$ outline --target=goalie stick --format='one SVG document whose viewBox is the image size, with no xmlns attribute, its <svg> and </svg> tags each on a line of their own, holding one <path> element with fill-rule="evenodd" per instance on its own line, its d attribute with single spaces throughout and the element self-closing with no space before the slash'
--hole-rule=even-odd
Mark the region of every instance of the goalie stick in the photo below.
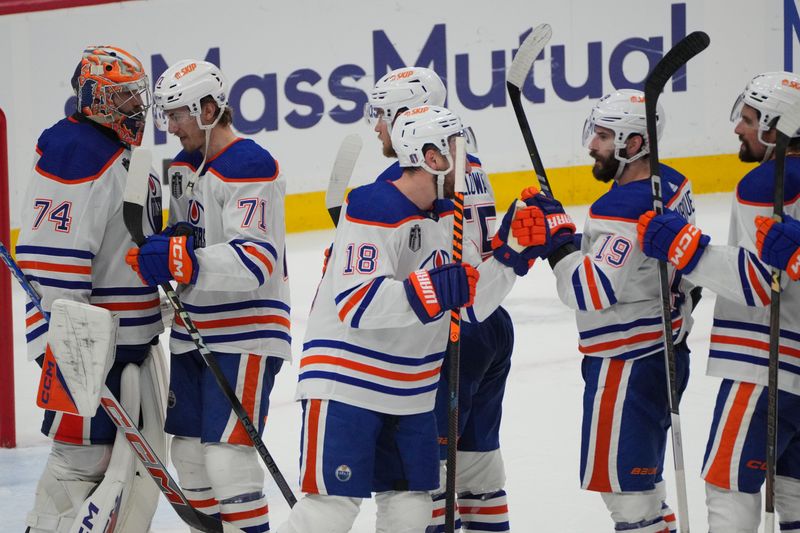
<svg viewBox="0 0 800 533">
<path fill-rule="evenodd" d="M 211 371 L 218 385 L 241 423 L 289 506 L 293 507 L 297 500 L 283 475 L 265 445 L 251 419 L 222 372 L 216 359 L 205 343 L 197 328 L 172 287 L 169 283 L 162 283 L 161 287 L 178 316 L 180 317 L 205 363 Z M 145 237 L 142 228 L 142 217 L 148 189 L 147 184 L 152 157 L 149 150 L 139 148 L 132 153 L 123 203 L 123 219 L 132 239 L 139 247 L 145 243 Z"/>
<path fill-rule="evenodd" d="M 112 392 L 104 384 L 100 397 L 100 404 L 106 412 L 111 420 L 124 435 L 132 450 L 181 519 L 189 526 L 205 533 L 241 533 L 240 529 L 194 509 L 153 449 Z M 25 291 L 33 304 L 49 322 L 50 315 L 43 307 L 40 296 L 24 275 L 22 271 L 5 246 L 0 241 L 0 258 L 6 265 Z"/>
<path fill-rule="evenodd" d="M 455 532 L 456 478 L 456 467 L 459 412 L 458 408 L 459 392 L 460 358 L 460 308 L 451 310 L 450 317 L 449 336 L 446 351 L 446 357 L 448 361 L 448 426 L 446 472 L 445 529 L 446 533 L 451 533 Z M 465 176 L 466 142 L 463 137 L 456 137 L 455 142 L 454 165 L 455 184 L 454 211 L 452 246 L 453 262 L 458 264 L 462 263 L 463 236 L 464 194 L 466 187 Z"/>
<path fill-rule="evenodd" d="M 552 32 L 551 27 L 547 24 L 541 24 L 532 31 L 520 46 L 508 70 L 506 86 L 520 129 L 538 180 L 541 191 L 548 196 L 553 197 L 548 179 L 521 102 L 521 89 L 535 61 L 551 38 Z"/>
<path fill-rule="evenodd" d="M 327 209 L 335 226 L 337 226 L 347 187 L 363 144 L 361 137 L 357 134 L 350 134 L 343 139 L 338 151 L 336 157 L 331 173 L 328 187 L 325 199 Z"/>
<path fill-rule="evenodd" d="M 764 518 L 764 533 L 773 533 L 775 529 L 774 501 L 775 497 L 775 480 L 777 456 L 778 388 L 780 333 L 781 270 L 773 267 L 771 273 L 770 319 L 769 328 L 768 396 L 767 417 L 766 476 Z M 772 218 L 777 222 L 783 222 L 785 164 L 788 145 L 792 137 L 800 127 L 800 111 L 797 104 L 782 114 L 776 126 L 777 134 L 775 153 L 775 167 L 773 213 Z"/>
<path fill-rule="evenodd" d="M 654 210 L 658 214 L 663 213 L 663 205 L 657 141 L 657 101 L 668 80 L 691 59 L 709 46 L 710 38 L 704 32 L 696 31 L 684 38 L 666 53 L 648 76 L 645 83 L 645 104 L 647 129 L 649 144 L 649 159 Z M 688 502 L 686 484 L 681 432 L 675 349 L 672 329 L 670 288 L 666 261 L 659 261 L 659 274 L 662 318 L 665 350 L 665 362 L 668 380 L 668 392 L 672 430 L 673 455 L 675 472 L 679 529 L 681 533 L 689 533 Z"/>
</svg>

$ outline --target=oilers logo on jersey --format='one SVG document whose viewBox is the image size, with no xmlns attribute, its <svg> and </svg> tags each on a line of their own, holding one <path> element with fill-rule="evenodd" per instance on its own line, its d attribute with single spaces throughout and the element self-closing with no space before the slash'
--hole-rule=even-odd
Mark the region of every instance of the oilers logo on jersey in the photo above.
<svg viewBox="0 0 800 533">
<path fill-rule="evenodd" d="M 189 201 L 189 203 L 187 210 L 187 221 L 193 226 L 195 245 L 196 248 L 204 248 L 206 244 L 204 222 L 204 210 L 203 205 L 198 201 L 193 199 Z"/>
<path fill-rule="evenodd" d="M 440 267 L 450 262 L 450 254 L 444 250 L 439 249 L 434 251 L 429 255 L 425 259 L 418 268 L 424 270 Z"/>
</svg>

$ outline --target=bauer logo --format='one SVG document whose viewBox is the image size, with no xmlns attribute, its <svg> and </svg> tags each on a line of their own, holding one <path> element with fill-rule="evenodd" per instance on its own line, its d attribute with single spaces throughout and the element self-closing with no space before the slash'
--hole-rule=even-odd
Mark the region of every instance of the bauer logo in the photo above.
<svg viewBox="0 0 800 533">
<path fill-rule="evenodd" d="M 335 472 L 336 479 L 341 482 L 347 482 L 351 479 L 352 473 L 351 468 L 347 465 L 340 465 Z"/>
</svg>

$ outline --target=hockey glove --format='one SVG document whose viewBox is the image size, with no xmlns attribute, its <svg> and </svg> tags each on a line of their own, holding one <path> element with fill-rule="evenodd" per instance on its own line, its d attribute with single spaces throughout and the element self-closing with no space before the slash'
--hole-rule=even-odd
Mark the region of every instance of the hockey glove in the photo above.
<svg viewBox="0 0 800 533">
<path fill-rule="evenodd" d="M 479 273 L 474 267 L 465 263 L 452 263 L 429 270 L 419 270 L 414 272 L 404 281 L 406 296 L 412 308 L 422 323 L 426 324 L 440 317 L 443 311 L 455 309 L 462 306 L 471 306 L 473 302 Z"/>
<path fill-rule="evenodd" d="M 492 249 L 494 257 L 501 263 L 513 269 L 518 276 L 525 276 L 537 258 L 539 250 L 530 244 L 525 248 L 519 242 L 521 234 L 527 243 L 537 243 L 536 247 L 546 245 L 549 239 L 544 215 L 538 207 L 530 207 L 526 206 L 521 209 L 516 209 L 516 199 L 509 207 L 496 234 L 492 240 Z M 509 231 L 513 232 L 509 239 Z"/>
<path fill-rule="evenodd" d="M 689 274 L 696 266 L 704 250 L 710 241 L 710 237 L 701 233 L 699 228 L 689 223 L 680 215 L 674 211 L 666 209 L 662 215 L 657 215 L 651 210 L 640 216 L 637 228 L 639 243 L 644 253 L 649 257 L 664 261 L 669 261 L 673 266 L 684 274 Z"/>
<path fill-rule="evenodd" d="M 194 226 L 187 222 L 179 222 L 174 225 L 166 227 L 161 231 L 160 235 L 168 237 L 179 236 L 193 236 L 195 232 Z"/>
<path fill-rule="evenodd" d="M 773 218 L 762 216 L 756 216 L 755 223 L 757 229 L 756 238 L 756 246 L 760 258 L 771 266 L 786 271 L 788 276 L 794 281 L 800 280 L 800 222 L 788 216 L 784 216 L 784 222 L 776 222 Z"/>
<path fill-rule="evenodd" d="M 148 286 L 157 286 L 173 279 L 181 283 L 192 283 L 196 281 L 199 269 L 194 251 L 194 240 L 193 236 L 167 237 L 160 235 L 150 235 L 141 247 L 130 249 L 127 254 L 126 261 L 139 275 Z"/>
<path fill-rule="evenodd" d="M 571 218 L 565 211 L 561 203 L 557 200 L 540 193 L 535 187 L 530 187 L 522 191 L 521 198 L 529 206 L 534 206 L 539 208 L 545 217 L 549 234 L 549 243 L 540 249 L 538 256 L 546 259 L 554 252 L 566 244 L 572 244 L 576 228 Z M 528 240 L 525 234 L 520 232 L 519 235 L 512 229 L 522 245 L 537 245 Z"/>
</svg>

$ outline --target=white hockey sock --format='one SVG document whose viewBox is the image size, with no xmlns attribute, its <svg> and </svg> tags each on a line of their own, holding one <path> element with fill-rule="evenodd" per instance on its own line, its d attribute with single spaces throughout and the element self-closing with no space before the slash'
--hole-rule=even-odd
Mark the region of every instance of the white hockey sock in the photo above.
<svg viewBox="0 0 800 533">
<path fill-rule="evenodd" d="M 668 528 L 670 533 L 677 533 L 677 519 L 675 514 L 666 502 L 662 502 L 662 516 Z"/>
<path fill-rule="evenodd" d="M 775 508 L 778 514 L 780 530 L 781 533 L 800 533 L 800 480 L 784 476 L 776 476 L 775 483 Z"/>
<path fill-rule="evenodd" d="M 445 517 L 446 495 L 445 493 L 432 495 L 433 507 L 430 525 L 426 529 L 426 533 L 444 533 L 445 529 Z M 457 502 L 455 512 L 455 529 L 459 530 L 462 525 L 458 506 Z"/>
<path fill-rule="evenodd" d="M 506 492 L 502 489 L 492 493 L 478 494 L 466 493 L 459 495 L 458 502 L 461 514 L 463 531 L 468 532 L 474 531 L 479 532 L 489 531 L 496 532 L 510 532 L 510 527 Z"/>
<path fill-rule="evenodd" d="M 269 531 L 269 511 L 266 498 L 260 491 L 256 493 L 244 494 L 236 497 L 220 501 L 219 506 L 222 520 L 223 520 L 237 527 L 246 533 L 263 533 Z"/>
<path fill-rule="evenodd" d="M 198 438 L 176 437 L 172 441 L 172 451 L 171 455 L 173 464 L 178 473 L 180 486 L 184 491 L 192 506 L 203 513 L 214 516 L 219 516 L 220 509 L 204 464 L 203 447 Z"/>
</svg>

